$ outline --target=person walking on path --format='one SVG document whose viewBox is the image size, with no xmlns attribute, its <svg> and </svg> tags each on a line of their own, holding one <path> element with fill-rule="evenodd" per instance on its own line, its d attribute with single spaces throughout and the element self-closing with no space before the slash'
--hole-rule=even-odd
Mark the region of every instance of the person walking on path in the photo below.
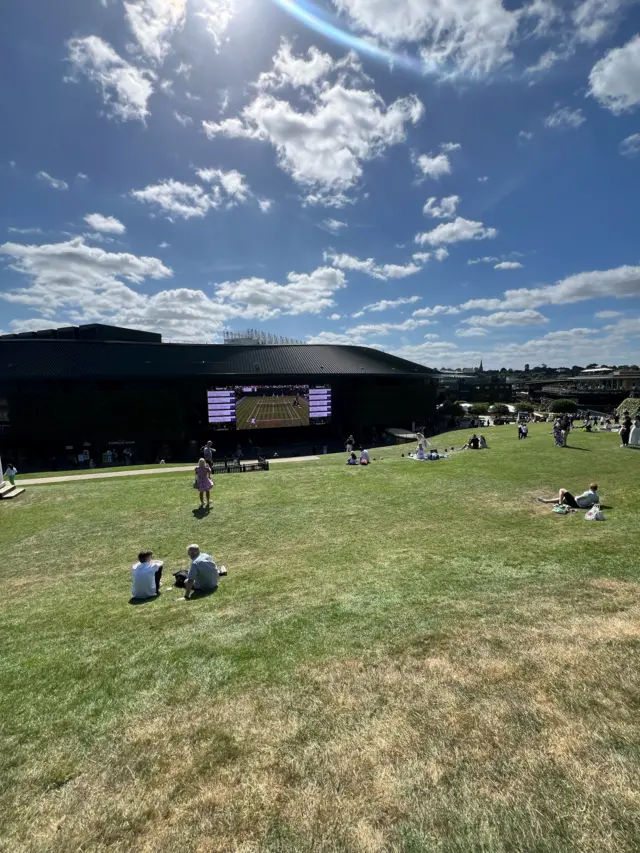
<svg viewBox="0 0 640 853">
<path fill-rule="evenodd" d="M 205 505 L 204 498 L 206 494 L 206 507 L 210 508 L 210 492 L 214 484 L 211 478 L 211 469 L 204 458 L 201 458 L 195 470 L 195 485 L 198 490 L 200 498 L 200 505 L 202 509 Z"/>
<path fill-rule="evenodd" d="M 12 487 L 15 485 L 15 478 L 18 473 L 12 462 L 9 462 L 4 472 L 4 475 L 9 481 Z"/>
</svg>

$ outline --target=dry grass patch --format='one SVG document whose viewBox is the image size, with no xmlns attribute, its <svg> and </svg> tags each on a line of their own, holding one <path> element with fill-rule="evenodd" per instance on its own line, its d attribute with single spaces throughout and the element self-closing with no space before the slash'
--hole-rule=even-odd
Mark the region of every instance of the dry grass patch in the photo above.
<svg viewBox="0 0 640 853">
<path fill-rule="evenodd" d="M 577 604 L 539 597 L 521 605 L 521 614 L 475 621 L 447 635 L 416 637 L 404 649 L 300 670 L 286 684 L 238 695 L 223 702 L 201 700 L 177 719 L 171 708 L 162 714 L 131 716 L 116 743 L 98 744 L 90 758 L 80 760 L 76 777 L 31 798 L 28 825 L 20 827 L 7 850 L 56 852 L 91 851 L 162 853 L 185 851 L 380 853 L 387 851 L 567 853 L 632 853 L 640 836 L 637 723 L 639 677 L 635 664 L 640 637 L 640 612 L 636 584 L 598 580 L 578 590 Z"/>
</svg>

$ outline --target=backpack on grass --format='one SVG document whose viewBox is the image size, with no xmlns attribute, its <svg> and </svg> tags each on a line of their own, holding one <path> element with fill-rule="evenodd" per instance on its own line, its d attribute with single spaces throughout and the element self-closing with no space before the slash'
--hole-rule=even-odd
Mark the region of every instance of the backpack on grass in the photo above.
<svg viewBox="0 0 640 853">
<path fill-rule="evenodd" d="M 185 588 L 186 582 L 188 577 L 188 573 L 183 570 L 173 573 L 174 579 L 174 586 L 177 588 Z"/>
</svg>

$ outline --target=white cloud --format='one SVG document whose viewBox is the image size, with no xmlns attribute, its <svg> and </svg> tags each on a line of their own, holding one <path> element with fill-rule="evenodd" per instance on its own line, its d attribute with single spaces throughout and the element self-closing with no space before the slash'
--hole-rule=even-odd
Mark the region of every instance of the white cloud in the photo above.
<svg viewBox="0 0 640 853">
<path fill-rule="evenodd" d="M 41 171 L 36 174 L 36 178 L 42 181 L 47 183 L 54 189 L 58 190 L 65 191 L 69 189 L 69 185 L 64 181 L 55 178 L 50 175 L 45 171 Z"/>
<path fill-rule="evenodd" d="M 421 267 L 411 262 L 405 265 L 389 264 L 377 265 L 372 257 L 365 260 L 346 254 L 337 254 L 330 252 L 324 252 L 324 262 L 330 262 L 333 267 L 361 272 L 379 280 L 384 280 L 407 277 L 420 271 Z"/>
<path fill-rule="evenodd" d="M 170 40 L 174 33 L 184 25 L 186 13 L 186 0 L 134 0 L 124 3 L 125 14 L 130 30 L 137 41 L 143 53 L 151 59 L 159 63 L 163 62 L 170 49 Z"/>
<path fill-rule="evenodd" d="M 243 109 L 239 117 L 225 119 L 220 122 L 203 122 L 204 131 L 211 140 L 219 136 L 254 139 L 270 143 L 277 150 L 279 166 L 299 184 L 309 190 L 308 204 L 321 200 L 335 204 L 338 196 L 340 206 L 346 201 L 343 194 L 355 185 L 361 176 L 364 163 L 381 154 L 390 146 L 404 141 L 406 137 L 406 124 L 417 123 L 423 113 L 423 104 L 414 96 L 399 99 L 387 106 L 375 91 L 349 88 L 339 82 L 334 85 L 326 84 L 317 95 L 308 111 L 299 111 L 289 102 L 264 93 L 260 94 Z"/>
<path fill-rule="evenodd" d="M 341 315 L 337 313 L 332 313 L 334 314 L 329 315 L 327 319 L 334 321 L 340 320 L 342 315 Z"/>
<path fill-rule="evenodd" d="M 127 231 L 125 225 L 113 216 L 106 216 L 96 213 L 87 215 L 84 218 L 85 222 L 94 230 L 102 233 L 115 234 L 123 234 Z"/>
<path fill-rule="evenodd" d="M 159 244 L 158 245 L 159 248 L 163 249 L 170 248 L 171 243 L 170 245 L 168 242 L 164 241 Z"/>
<path fill-rule="evenodd" d="M 418 43 L 421 57 L 427 71 L 443 73 L 448 76 L 457 73 L 477 77 L 498 69 L 512 58 L 511 43 L 516 37 L 520 16 L 518 11 L 507 11 L 500 0 L 449 0 L 445 3 L 434 0 L 333 0 L 338 9 L 349 14 L 356 25 L 392 46 L 408 42 Z"/>
<path fill-rule="evenodd" d="M 547 71 L 555 64 L 562 59 L 566 58 L 566 54 L 559 53 L 554 50 L 548 50 L 541 55 L 536 63 L 526 68 L 526 73 L 533 75 Z"/>
<path fill-rule="evenodd" d="M 487 256 L 468 260 L 467 263 L 469 265 L 474 265 L 482 263 L 495 263 L 500 261 L 499 257 Z"/>
<path fill-rule="evenodd" d="M 37 234 L 41 235 L 45 233 L 41 228 L 37 227 L 29 227 L 25 228 L 13 227 L 8 227 L 7 231 L 10 233 L 25 235 L 28 234 Z"/>
<path fill-rule="evenodd" d="M 205 216 L 213 205 L 213 198 L 199 185 L 191 185 L 169 179 L 155 185 L 149 185 L 145 189 L 132 191 L 131 196 L 141 202 L 156 206 L 171 217 L 186 219 Z"/>
<path fill-rule="evenodd" d="M 449 158 L 446 154 L 439 154 L 433 157 L 426 155 L 422 155 L 418 156 L 415 162 L 425 177 L 429 178 L 438 179 L 443 176 L 451 173 L 451 166 Z"/>
<path fill-rule="evenodd" d="M 259 208 L 262 213 L 268 213 L 270 210 L 273 204 L 272 200 L 266 199 L 258 199 L 258 204 Z"/>
<path fill-rule="evenodd" d="M 322 224 L 326 230 L 335 235 L 339 234 L 341 230 L 346 228 L 349 226 L 345 222 L 331 218 L 323 220 Z"/>
<path fill-rule="evenodd" d="M 489 239 L 497 237 L 498 231 L 494 228 L 484 227 L 483 223 L 469 220 L 461 217 L 456 217 L 455 221 L 441 224 L 431 231 L 417 234 L 414 241 L 422 245 L 426 243 L 434 246 L 442 244 L 453 244 L 461 241 Z"/>
<path fill-rule="evenodd" d="M 501 261 L 495 265 L 494 269 L 499 270 L 512 270 L 519 269 L 523 268 L 523 264 L 519 262 L 511 261 Z"/>
<path fill-rule="evenodd" d="M 364 306 L 361 312 L 358 312 L 358 317 L 368 311 L 373 312 L 382 312 L 401 306 L 409 304 L 413 304 L 421 300 L 420 296 L 415 295 L 410 297 L 403 297 L 392 300 L 382 300 Z"/>
<path fill-rule="evenodd" d="M 619 311 L 611 310 L 602 310 L 594 314 L 595 318 L 600 319 L 609 319 L 616 318 L 623 315 L 623 313 Z"/>
<path fill-rule="evenodd" d="M 412 259 L 417 263 L 421 264 L 421 265 L 425 264 L 429 261 L 431 257 L 431 253 L 427 252 L 417 252 L 412 255 Z"/>
<path fill-rule="evenodd" d="M 354 335 L 358 337 L 379 336 L 386 336 L 393 332 L 398 332 L 413 331 L 423 326 L 429 325 L 432 321 L 423 319 L 423 320 L 408 319 L 400 323 L 362 324 L 347 330 L 347 334 Z"/>
<path fill-rule="evenodd" d="M 434 218 L 445 219 L 453 218 L 455 216 L 457 207 L 460 202 L 460 197 L 456 195 L 441 198 L 439 205 L 436 197 L 430 197 L 427 201 L 423 209 L 423 214 L 428 215 Z"/>
<path fill-rule="evenodd" d="M 562 107 L 556 106 L 555 110 L 545 118 L 544 123 L 547 128 L 554 129 L 574 129 L 579 127 L 586 120 L 581 109 L 572 110 L 567 107 Z"/>
<path fill-rule="evenodd" d="M 576 36 L 579 41 L 589 44 L 594 44 L 609 33 L 614 26 L 618 12 L 625 4 L 625 0 L 585 0 L 572 11 L 572 17 L 576 30 Z"/>
<path fill-rule="evenodd" d="M 237 0 L 198 0 L 197 11 L 194 15 L 204 21 L 206 30 L 212 37 L 218 49 L 222 43 L 223 38 L 237 11 Z"/>
<path fill-rule="evenodd" d="M 454 151 L 460 150 L 462 146 L 460 143 L 454 143 L 448 142 L 446 143 L 441 143 L 440 147 L 442 151 L 446 153 L 450 153 Z"/>
<path fill-rule="evenodd" d="M 419 309 L 413 312 L 412 317 L 421 318 L 439 315 L 454 315 L 460 313 L 460 309 L 454 306 L 450 306 L 436 305 L 436 306 Z"/>
<path fill-rule="evenodd" d="M 210 191 L 206 192 L 200 185 L 188 184 L 170 179 L 163 181 L 156 185 L 149 185 L 145 189 L 132 191 L 131 196 L 141 202 L 156 206 L 169 216 L 185 219 L 205 216 L 211 209 L 229 208 L 247 202 L 251 195 L 251 191 L 245 181 L 245 176 L 235 170 L 227 172 L 217 169 L 199 169 L 196 173 L 202 181 L 211 185 Z"/>
<path fill-rule="evenodd" d="M 242 303 L 246 306 L 243 316 L 265 319 L 283 314 L 296 315 L 303 313 L 318 313 L 335 305 L 333 296 L 336 291 L 347 286 L 343 271 L 327 267 L 322 267 L 309 274 L 288 273 L 287 284 L 282 285 L 259 278 L 254 278 L 220 284 L 216 285 L 216 298 L 229 303 Z"/>
<path fill-rule="evenodd" d="M 483 337 L 488 334 L 485 328 L 479 327 L 470 327 L 468 328 L 459 328 L 455 330 L 455 335 L 459 337 Z"/>
<path fill-rule="evenodd" d="M 504 299 L 478 299 L 470 300 L 461 306 L 465 310 L 508 310 L 531 309 L 546 305 L 556 305 L 569 304 L 590 299 L 610 297 L 617 298 L 640 297 L 640 266 L 623 266 L 608 270 L 584 272 L 570 276 L 554 284 L 532 289 L 505 290 Z"/>
<path fill-rule="evenodd" d="M 309 336 L 307 340 L 307 344 L 336 345 L 360 345 L 364 343 L 364 337 L 351 334 L 345 334 L 323 331 L 318 334 L 313 336 Z"/>
<path fill-rule="evenodd" d="M 306 56 L 294 56 L 290 42 L 283 38 L 277 53 L 273 58 L 273 66 L 271 70 L 260 75 L 255 85 L 259 90 L 268 91 L 273 91 L 281 89 L 288 85 L 297 88 L 307 87 L 315 89 L 320 82 L 332 73 L 339 70 L 350 68 L 357 73 L 362 72 L 355 55 L 349 54 L 340 60 L 334 60 L 333 57 L 312 45 L 308 50 Z"/>
<path fill-rule="evenodd" d="M 193 124 L 193 119 L 186 115 L 182 114 L 177 111 L 174 111 L 173 115 L 178 122 L 184 127 L 189 126 Z"/>
<path fill-rule="evenodd" d="M 69 59 L 75 72 L 83 74 L 100 90 L 109 115 L 120 121 L 135 120 L 144 121 L 149 112 L 147 103 L 153 92 L 152 83 L 156 76 L 150 71 L 137 68 L 121 58 L 111 46 L 96 35 L 83 38 L 75 38 L 68 41 Z"/>
<path fill-rule="evenodd" d="M 605 107 L 615 114 L 634 109 L 640 105 L 640 35 L 636 35 L 622 47 L 616 48 L 611 50 L 593 66 L 589 76 L 590 87 L 589 92 L 595 98 Z"/>
<path fill-rule="evenodd" d="M 522 130 L 518 132 L 518 138 L 522 140 L 529 141 L 533 138 L 534 134 L 531 132 L 529 132 Z"/>
<path fill-rule="evenodd" d="M 185 91 L 185 96 L 189 101 L 194 102 L 198 102 L 202 100 L 201 96 L 192 93 L 188 91 Z"/>
<path fill-rule="evenodd" d="M 78 172 L 76 176 L 76 180 L 81 181 L 87 181 L 89 180 L 89 176 L 81 172 Z"/>
<path fill-rule="evenodd" d="M 488 176 L 481 176 L 476 180 L 481 183 L 485 183 L 489 180 Z"/>
<path fill-rule="evenodd" d="M 192 65 L 181 61 L 175 69 L 175 74 L 179 76 L 183 76 L 187 79 L 189 79 L 191 75 L 192 69 Z"/>
<path fill-rule="evenodd" d="M 30 286 L 3 293 L 2 297 L 8 301 L 37 307 L 40 312 L 50 315 L 61 307 L 84 308 L 91 311 L 98 311 L 112 299 L 113 310 L 121 303 L 129 298 L 135 300 L 139 294 L 122 284 L 121 279 L 140 285 L 147 278 L 160 279 L 169 277 L 174 273 L 158 259 L 151 257 L 140 257 L 127 253 L 110 253 L 99 247 L 90 247 L 79 237 L 65 242 L 37 246 L 6 243 L 0 247 L 0 253 L 12 258 L 11 268 L 27 276 L 31 281 Z"/>
<path fill-rule="evenodd" d="M 625 138 L 619 145 L 619 150 L 622 155 L 628 157 L 632 157 L 640 154 L 640 133 L 636 133 Z"/>
<path fill-rule="evenodd" d="M 235 170 L 225 172 L 219 169 L 209 169 L 200 169 L 196 171 L 197 176 L 204 182 L 214 186 L 214 192 L 220 186 L 228 199 L 228 206 L 245 203 L 252 194 L 244 175 Z"/>
<path fill-rule="evenodd" d="M 539 312 L 535 310 L 528 309 L 520 311 L 504 311 L 498 312 L 485 316 L 472 316 L 462 322 L 473 327 L 500 327 L 530 325 L 543 324 L 548 322 L 547 318 Z"/>
<path fill-rule="evenodd" d="M 435 249 L 434 255 L 437 261 L 444 261 L 449 255 L 448 249 L 442 247 Z"/>
<path fill-rule="evenodd" d="M 231 318 L 265 319 L 283 314 L 318 313 L 333 306 L 334 292 L 346 286 L 344 273 L 330 268 L 320 268 L 309 274 L 290 273 L 284 285 L 258 278 L 217 284 L 213 299 L 201 291 L 184 288 L 160 291 L 151 295 L 140 293 L 125 282 L 136 285 L 148 279 L 162 279 L 172 276 L 172 270 L 156 258 L 140 257 L 126 253 L 109 253 L 100 248 L 87 246 L 80 237 L 66 242 L 41 246 L 31 246 L 9 243 L 0 246 L 0 253 L 12 258 L 11 268 L 29 278 L 28 286 L 3 293 L 1 299 L 35 308 L 45 317 L 52 318 L 61 310 L 66 310 L 64 322 L 104 322 L 131 327 L 160 331 L 180 339 L 202 340 L 223 327 Z M 205 333 L 202 324 L 203 316 L 207 320 Z"/>
</svg>

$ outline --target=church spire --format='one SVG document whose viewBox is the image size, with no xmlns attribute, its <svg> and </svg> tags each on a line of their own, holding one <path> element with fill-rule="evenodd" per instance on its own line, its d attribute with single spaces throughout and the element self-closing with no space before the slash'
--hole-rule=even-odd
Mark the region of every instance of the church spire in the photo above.
<svg viewBox="0 0 640 853">
<path fill-rule="evenodd" d="M 479 372 L 483 372 L 483 361 L 481 357 L 481 359 L 479 368 Z"/>
</svg>

